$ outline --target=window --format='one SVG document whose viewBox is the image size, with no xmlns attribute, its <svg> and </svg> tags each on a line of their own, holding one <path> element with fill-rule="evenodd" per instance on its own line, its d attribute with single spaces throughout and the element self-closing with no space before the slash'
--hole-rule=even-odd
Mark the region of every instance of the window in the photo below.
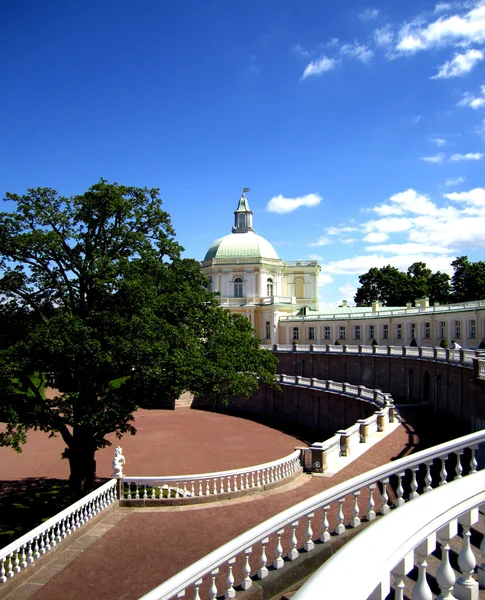
<svg viewBox="0 0 485 600">
<path fill-rule="evenodd" d="M 461 338 L 461 323 L 459 320 L 455 320 L 454 323 L 454 338 Z"/>
<path fill-rule="evenodd" d="M 273 292 L 274 288 L 273 280 L 270 278 L 268 278 L 267 281 L 267 294 L 265 294 L 269 297 L 273 296 Z"/>
<path fill-rule="evenodd" d="M 444 321 L 440 321 L 439 324 L 439 338 L 442 339 L 446 337 L 446 322 Z"/>
<path fill-rule="evenodd" d="M 313 327 L 309 327 L 308 330 L 308 339 L 313 340 L 315 339 L 315 328 Z"/>
<path fill-rule="evenodd" d="M 476 320 L 474 319 L 470 319 L 468 324 L 468 328 L 469 338 L 475 338 L 476 336 Z"/>
<path fill-rule="evenodd" d="M 242 298 L 243 296 L 243 281 L 240 277 L 236 277 L 234 280 L 234 297 L 238 298 Z"/>
<path fill-rule="evenodd" d="M 355 333 L 354 337 L 356 340 L 360 340 L 361 338 L 361 327 L 360 325 L 356 325 L 355 328 Z"/>
<path fill-rule="evenodd" d="M 246 227 L 246 214 L 242 213 L 238 215 L 238 226 L 241 227 Z"/>
<path fill-rule="evenodd" d="M 208 283 L 207 290 L 208 292 L 212 292 L 213 291 L 212 288 L 213 282 L 212 277 L 209 277 L 208 279 Z"/>
<path fill-rule="evenodd" d="M 369 325 L 369 332 L 368 339 L 373 340 L 375 336 L 375 326 L 373 325 Z"/>
<path fill-rule="evenodd" d="M 324 326 L 324 340 L 330 340 L 331 338 L 331 333 L 330 326 Z"/>
<path fill-rule="evenodd" d="M 265 339 L 271 339 L 271 323 L 268 321 L 266 321 L 265 324 Z"/>
<path fill-rule="evenodd" d="M 295 340 L 299 340 L 299 328 L 297 327 L 293 327 L 293 334 L 292 339 Z"/>
<path fill-rule="evenodd" d="M 430 339 L 431 337 L 431 323 L 429 322 L 425 322 L 424 325 L 424 338 L 426 339 Z"/>
<path fill-rule="evenodd" d="M 414 323 L 410 323 L 410 338 L 413 339 L 415 338 L 416 330 L 416 324 Z"/>
<path fill-rule="evenodd" d="M 402 324 L 397 324 L 396 327 L 396 339 L 401 340 L 402 338 Z"/>
<path fill-rule="evenodd" d="M 346 330 L 345 326 L 340 326 L 339 329 L 339 339 L 344 340 L 346 339 Z"/>
<path fill-rule="evenodd" d="M 384 323 L 382 332 L 383 334 L 383 339 L 389 339 L 389 327 L 386 323 L 385 325 Z"/>
</svg>

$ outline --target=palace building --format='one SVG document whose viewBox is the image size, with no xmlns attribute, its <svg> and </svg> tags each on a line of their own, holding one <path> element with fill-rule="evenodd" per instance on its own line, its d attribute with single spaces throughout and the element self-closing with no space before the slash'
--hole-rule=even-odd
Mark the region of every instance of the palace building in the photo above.
<svg viewBox="0 0 485 600">
<path fill-rule="evenodd" d="M 317 261 L 283 261 L 269 242 L 253 230 L 253 213 L 243 192 L 234 214 L 234 225 L 231 233 L 215 241 L 207 252 L 201 266 L 204 273 L 209 279 L 211 291 L 216 292 L 220 305 L 235 313 L 245 315 L 253 325 L 256 335 L 266 344 L 289 344 L 295 341 L 301 344 L 349 344 L 410 345 L 413 341 L 420 346 L 439 346 L 442 339 L 455 340 L 464 348 L 477 348 L 485 336 L 485 300 L 455 304 L 430 306 L 427 298 L 418 299 L 404 307 L 387 307 L 376 301 L 369 307 L 352 307 L 344 300 L 340 307 L 329 307 L 319 311 L 318 284 L 319 265 Z"/>
</svg>

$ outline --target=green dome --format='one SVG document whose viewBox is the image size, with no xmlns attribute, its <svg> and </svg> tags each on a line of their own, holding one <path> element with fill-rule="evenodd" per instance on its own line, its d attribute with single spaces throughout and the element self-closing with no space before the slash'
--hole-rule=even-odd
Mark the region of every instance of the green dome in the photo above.
<svg viewBox="0 0 485 600">
<path fill-rule="evenodd" d="M 214 242 L 207 252 L 204 261 L 215 259 L 242 258 L 260 258 L 275 259 L 280 260 L 272 245 L 266 240 L 252 231 L 248 231 L 243 233 L 233 233 L 219 239 Z"/>
</svg>

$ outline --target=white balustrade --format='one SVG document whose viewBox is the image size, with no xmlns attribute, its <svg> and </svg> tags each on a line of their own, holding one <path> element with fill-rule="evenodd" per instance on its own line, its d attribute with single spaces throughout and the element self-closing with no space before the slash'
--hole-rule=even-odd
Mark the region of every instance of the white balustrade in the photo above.
<svg viewBox="0 0 485 600">
<path fill-rule="evenodd" d="M 231 560 L 240 557 L 239 564 L 249 565 L 250 572 L 243 568 L 243 579 L 267 576 L 268 548 L 272 551 L 272 563 L 275 569 L 285 568 L 284 556 L 290 556 L 293 561 L 316 539 L 326 543 L 333 533 L 338 536 L 349 526 L 357 526 L 359 519 L 374 520 L 377 514 L 386 515 L 372 526 L 360 533 L 329 560 L 327 566 L 351 545 L 367 533 L 367 541 L 360 544 L 359 550 L 343 562 L 338 575 L 329 577 L 327 583 L 314 587 L 313 578 L 297 593 L 301 594 L 312 581 L 309 595 L 294 597 L 313 600 L 322 596 L 323 590 L 326 598 L 368 598 L 380 584 L 383 591 L 392 571 L 397 582 L 412 566 L 408 555 L 449 523 L 485 501 L 485 471 L 473 472 L 477 465 L 471 458 L 478 445 L 485 442 L 485 431 L 481 431 L 394 461 L 339 484 L 292 507 L 260 524 L 227 543 L 185 569 L 144 596 L 142 600 L 167 600 L 182 596 L 198 581 L 202 579 L 217 589 L 214 574 L 220 567 L 222 572 L 227 572 Z M 428 466 L 455 458 L 462 450 L 467 458 L 461 478 L 440 487 L 440 477 L 426 478 L 429 473 Z M 458 512 L 449 506 L 449 488 L 454 494 L 464 483 L 467 487 L 465 496 L 469 505 L 462 505 Z M 465 548 L 462 568 L 463 584 L 468 585 L 471 561 Z M 418 559 L 418 567 L 425 569 L 426 555 L 421 553 Z M 395 510 L 390 510 L 391 482 L 394 487 L 393 495 Z M 373 535 L 376 527 L 380 527 L 382 533 L 375 543 Z M 411 486 L 412 477 L 403 477 L 407 473 L 415 473 L 416 485 Z M 429 510 L 435 516 L 431 526 L 428 525 Z M 249 556 L 252 548 L 256 554 L 253 561 Z M 448 470 L 453 476 L 456 472 L 454 466 Z M 442 583 L 447 586 L 447 579 L 443 576 Z M 431 488 L 425 493 L 420 492 L 426 487 Z M 225 583 L 223 578 L 218 585 L 222 587 Z M 412 492 L 418 495 L 411 499 Z M 427 551 L 423 545 L 421 552 Z"/>
<path fill-rule="evenodd" d="M 143 500 L 145 504 L 151 500 L 166 501 L 177 498 L 213 497 L 214 499 L 224 494 L 236 494 L 244 490 L 261 488 L 261 487 L 287 478 L 301 470 L 300 455 L 300 450 L 296 450 L 286 457 L 262 464 L 245 468 L 202 474 L 155 477 L 123 477 L 123 493 L 121 503 L 125 500 Z"/>
<path fill-rule="evenodd" d="M 416 563 L 418 576 L 412 592 L 412 600 L 426 600 L 434 598 L 427 579 L 428 557 L 435 550 L 437 538 L 441 546 L 441 559 L 436 575 L 436 581 L 441 591 L 439 598 L 474 600 L 478 598 L 478 583 L 472 576 L 476 562 L 475 556 L 470 546 L 470 528 L 479 518 L 478 507 L 485 503 L 485 470 L 451 482 L 446 488 L 438 487 L 430 493 L 423 495 L 388 515 L 360 533 L 337 552 L 308 580 L 294 596 L 294 600 L 313 600 L 318 597 L 363 600 L 386 597 L 389 592 L 392 574 L 395 586 L 395 598 L 403 599 L 404 579 Z M 461 548 L 458 555 L 458 565 L 461 573 L 456 574 L 449 560 L 450 542 L 457 534 L 457 521 L 462 525 Z M 349 565 L 352 565 L 350 578 Z"/>
<path fill-rule="evenodd" d="M 5 582 L 30 565 L 35 563 L 38 558 L 50 551 L 75 531 L 117 500 L 117 479 L 112 479 L 106 483 L 30 531 L 0 550 L 0 584 Z"/>
</svg>

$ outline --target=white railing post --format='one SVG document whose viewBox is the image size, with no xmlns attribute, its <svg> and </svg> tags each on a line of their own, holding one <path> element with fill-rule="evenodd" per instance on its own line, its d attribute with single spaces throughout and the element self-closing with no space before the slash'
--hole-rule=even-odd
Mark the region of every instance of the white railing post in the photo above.
<svg viewBox="0 0 485 600">
<path fill-rule="evenodd" d="M 478 584 L 472 577 L 476 564 L 476 560 L 473 552 L 471 548 L 471 544 L 470 540 L 471 536 L 470 531 L 471 526 L 478 521 L 478 509 L 476 508 L 460 516 L 458 519 L 463 528 L 463 543 L 462 548 L 458 556 L 458 562 L 462 575 L 456 582 L 454 588 L 454 594 L 457 599 L 462 600 L 478 600 Z"/>
<path fill-rule="evenodd" d="M 434 533 L 429 536 L 415 549 L 416 559 L 418 570 L 418 578 L 415 587 L 414 587 L 412 596 L 413 600 L 433 600 L 433 595 L 426 578 L 427 568 L 427 558 L 434 550 L 436 546 L 436 534 Z"/>
<path fill-rule="evenodd" d="M 440 542 L 442 555 L 440 565 L 437 572 L 436 579 L 441 591 L 440 600 L 449 600 L 455 598 L 452 594 L 453 587 L 456 578 L 454 570 L 451 566 L 449 556 L 450 548 L 449 543 L 451 539 L 457 535 L 457 520 L 453 519 L 446 525 L 438 531 L 437 536 Z"/>
</svg>

